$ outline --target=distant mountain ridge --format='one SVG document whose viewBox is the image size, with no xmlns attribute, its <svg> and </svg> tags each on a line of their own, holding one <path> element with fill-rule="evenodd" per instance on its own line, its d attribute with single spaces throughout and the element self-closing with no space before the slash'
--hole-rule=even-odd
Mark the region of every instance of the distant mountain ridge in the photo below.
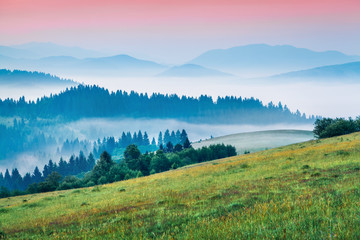
<svg viewBox="0 0 360 240">
<path fill-rule="evenodd" d="M 101 75 L 132 76 L 152 76 L 158 74 L 168 67 L 154 62 L 132 57 L 128 55 L 122 54 L 110 56 L 98 52 L 77 47 L 69 47 L 56 44 L 49 42 L 46 43 L 32 42 L 24 44 L 9 46 L 0 46 L 0 68 L 13 69 L 20 69 L 33 71 L 50 72 L 55 74 L 68 75 Z"/>
<path fill-rule="evenodd" d="M 309 69 L 297 71 L 290 72 L 273 76 L 272 78 L 283 78 L 281 79 L 290 78 L 300 78 L 304 80 L 307 79 L 332 79 L 336 78 L 345 79 L 356 79 L 360 81 L 360 61 L 356 62 L 341 64 L 325 66 Z"/>
<path fill-rule="evenodd" d="M 38 55 L 34 53 L 24 49 L 19 49 L 11 47 L 5 46 L 0 46 L 0 55 L 4 57 L 17 58 L 30 58 L 39 57 Z"/>
<path fill-rule="evenodd" d="M 348 63 L 346 62 L 360 61 L 360 57 L 346 55 L 340 52 L 334 51 L 317 52 L 302 48 L 298 48 L 288 45 L 280 45 L 272 46 L 265 44 L 254 44 L 250 45 L 234 47 L 226 49 L 219 49 L 207 51 L 189 62 L 195 64 L 243 76 L 253 73 L 260 75 L 272 75 L 292 71 L 299 70 L 327 65 Z"/>
<path fill-rule="evenodd" d="M 89 58 L 81 59 L 69 56 L 53 56 L 37 59 L 17 59 L 6 57 L 0 58 L 0 68 L 15 69 L 23 69 L 35 71 L 50 72 L 56 74 L 65 74 L 69 75 L 74 74 L 81 74 L 88 75 L 97 74 L 102 75 L 111 74 L 115 74 L 123 76 L 145 76 L 157 74 L 166 69 L 166 66 L 150 61 L 139 59 L 126 55 L 115 55 L 115 56 L 96 58 Z"/>
<path fill-rule="evenodd" d="M 48 74 L 41 72 L 34 72 L 18 70 L 13 70 L 13 71 L 5 69 L 0 69 L 0 85 L 19 85 L 23 86 L 34 85 L 43 85 L 41 86 L 50 85 L 54 85 L 75 86 L 79 84 L 69 79 L 63 79 L 53 75 Z"/>
<path fill-rule="evenodd" d="M 151 61 L 139 59 L 130 56 L 125 54 L 120 54 L 122 55 L 117 55 L 108 57 L 94 58 L 87 58 L 82 60 L 81 65 L 93 64 L 94 66 L 95 67 L 101 65 L 104 67 L 110 67 L 131 68 L 136 68 L 140 67 L 147 68 L 162 68 L 166 67 L 162 65 Z"/>
<path fill-rule="evenodd" d="M 288 45 L 277 45 L 273 46 L 265 44 L 254 44 L 223 49 L 210 50 L 182 65 L 169 68 L 168 66 L 151 61 L 135 58 L 131 56 L 123 54 L 109 56 L 95 51 L 74 47 L 63 46 L 52 43 L 41 43 L 33 42 L 25 44 L 10 46 L 0 46 L 0 68 L 13 69 L 21 69 L 34 71 L 49 72 L 60 75 L 66 75 L 74 77 L 79 76 L 91 76 L 95 75 L 102 76 L 131 77 L 151 77 L 155 76 L 174 77 L 199 77 L 224 76 L 233 75 L 247 78 L 266 77 L 296 71 L 330 65 L 334 65 L 360 61 L 360 56 L 350 56 L 337 51 L 330 51 L 318 52 L 303 48 L 299 48 Z"/>
<path fill-rule="evenodd" d="M 99 57 L 104 56 L 104 54 L 96 51 L 85 49 L 78 47 L 72 47 L 60 45 L 49 42 L 31 42 L 25 44 L 9 46 L 0 46 L 0 55 L 2 55 L 14 58 L 26 58 L 35 59 L 48 57 L 53 56 L 70 56 L 78 58 Z"/>
<path fill-rule="evenodd" d="M 193 64 L 183 64 L 185 65 L 177 66 L 173 67 L 167 70 L 166 70 L 157 76 L 164 77 L 221 77 L 219 76 L 225 77 L 229 77 L 233 75 L 227 73 L 212 69 L 203 67 L 199 65 Z"/>
</svg>

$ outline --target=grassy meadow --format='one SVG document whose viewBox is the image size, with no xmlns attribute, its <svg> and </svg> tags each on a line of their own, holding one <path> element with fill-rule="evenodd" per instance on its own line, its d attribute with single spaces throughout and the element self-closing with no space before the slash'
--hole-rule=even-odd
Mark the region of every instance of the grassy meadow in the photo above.
<svg viewBox="0 0 360 240">
<path fill-rule="evenodd" d="M 183 168 L 149 176 L 95 187 L 30 195 L 0 199 L 0 235 L 10 239 L 202 239 L 360 239 L 360 132 L 335 138 L 311 141 L 244 155 L 188 166 Z"/>
<path fill-rule="evenodd" d="M 228 135 L 205 140 L 193 143 L 193 148 L 200 148 L 204 146 L 208 146 L 212 144 L 229 144 L 235 146 L 238 154 L 242 154 L 246 151 L 255 152 L 269 149 L 282 146 L 306 141 L 314 139 L 314 135 L 312 131 L 298 130 L 270 130 L 266 131 L 262 131 L 248 132 Z"/>
</svg>

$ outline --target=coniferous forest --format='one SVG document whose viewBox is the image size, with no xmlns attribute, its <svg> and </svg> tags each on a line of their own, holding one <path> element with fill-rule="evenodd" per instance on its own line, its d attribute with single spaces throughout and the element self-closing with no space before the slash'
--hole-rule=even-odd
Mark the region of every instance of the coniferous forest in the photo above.
<svg viewBox="0 0 360 240">
<path fill-rule="evenodd" d="M 236 155 L 236 150 L 233 146 L 221 144 L 213 145 L 195 150 L 192 147 L 187 137 L 183 144 L 179 143 L 174 146 L 169 141 L 164 148 L 161 143 L 159 151 L 142 154 L 136 145 L 132 144 L 126 147 L 123 160 L 118 162 L 113 161 L 112 157 L 108 152 L 104 151 L 97 162 L 91 153 L 87 159 L 81 151 L 78 157 L 71 156 L 69 160 L 65 161 L 61 158 L 58 164 L 50 160 L 44 167 L 42 173 L 37 166 L 32 173 L 26 173 L 23 178 L 17 169 L 13 169 L 11 173 L 7 169 L 4 175 L 0 172 L 0 198 L 25 194 L 84 187 L 124 180 L 162 172 L 188 165 Z"/>
<path fill-rule="evenodd" d="M 125 157 L 123 153 L 129 145 L 135 146 L 143 151 L 143 153 L 153 152 L 159 149 L 166 153 L 182 151 L 184 144 L 188 147 L 189 143 L 185 144 L 188 139 L 187 131 L 183 130 L 171 131 L 167 129 L 164 133 L 160 132 L 156 142 L 154 136 L 150 142 L 146 130 L 143 135 L 141 130 L 132 134 L 123 132 L 119 140 L 114 137 L 107 137 L 102 140 L 98 139 L 92 143 L 86 140 L 80 141 L 77 139 L 69 141 L 68 138 L 63 144 L 60 151 L 62 155 L 71 155 L 67 161 L 61 156 L 59 161 L 50 160 L 43 166 L 36 166 L 33 172 L 29 172 L 21 176 L 17 168 L 10 170 L 6 169 L 4 173 L 0 172 L 0 186 L 4 187 L 3 191 L 12 190 L 26 190 L 30 184 L 40 182 L 47 178 L 51 173 L 56 172 L 62 177 L 74 175 L 83 174 L 93 169 L 95 162 L 104 151 L 110 154 L 121 153 L 121 158 Z M 15 129 L 24 127 L 22 124 L 15 121 Z M 83 152 L 87 151 L 92 148 L 87 158 Z M 6 148 L 1 148 L 1 152 L 7 153 Z M 49 144 L 44 137 L 43 145 Z M 77 157 L 72 153 L 81 151 Z M 38 138 L 34 138 L 33 142 L 38 142 Z M 25 140 L 24 145 L 29 144 Z M 35 148 L 40 146 L 33 146 Z"/>
<path fill-rule="evenodd" d="M 111 92 L 101 87 L 80 85 L 66 90 L 60 93 L 32 101 L 26 101 L 23 96 L 18 100 L 8 99 L 0 100 L 0 117 L 14 120 L 11 124 L 0 124 L 0 160 L 6 160 L 20 153 L 28 151 L 49 151 L 48 147 L 57 148 L 57 156 L 62 156 L 59 161 L 50 160 L 43 166 L 38 166 L 31 172 L 26 173 L 23 177 L 16 168 L 0 173 L 0 183 L 3 187 L 3 196 L 7 196 L 6 191 L 23 191 L 27 189 L 31 192 L 48 191 L 48 187 L 41 185 L 51 174 L 56 172 L 62 178 L 82 174 L 92 171 L 96 161 L 105 152 L 114 156 L 116 160 L 127 159 L 126 150 L 128 146 L 135 146 L 138 151 L 145 156 L 151 152 L 159 150 L 165 154 L 182 152 L 186 145 L 190 145 L 186 131 L 161 131 L 155 141 L 155 137 L 150 138 L 146 131 L 124 132 L 119 136 L 104 137 L 96 140 L 72 138 L 60 138 L 49 130 L 49 126 L 86 118 L 106 118 L 115 117 L 119 118 L 166 119 L 175 119 L 187 122 L 198 122 L 212 124 L 248 124 L 309 123 L 314 121 L 314 116 L 307 117 L 298 111 L 292 113 L 286 105 L 270 103 L 266 105 L 257 99 L 228 96 L 224 97 L 218 97 L 215 101 L 211 96 L 203 95 L 197 98 L 192 97 L 154 93 L 150 95 L 134 92 L 119 91 Z M 147 159 L 147 170 L 140 171 L 142 175 L 148 175 L 151 171 L 156 172 L 163 171 L 196 162 L 202 162 L 195 155 L 200 153 L 194 154 L 172 161 L 170 165 L 161 167 L 153 165 Z M 136 177 L 138 169 L 127 163 L 128 176 Z M 108 181 L 96 179 L 92 185 Z M 160 155 L 151 155 L 156 161 Z M 208 153 L 207 159 L 216 159 L 209 156 L 213 153 Z M 32 184 L 38 184 L 35 191 Z M 164 157 L 159 163 L 163 164 Z M 120 180 L 125 178 L 126 173 Z"/>
<path fill-rule="evenodd" d="M 150 96 L 132 91 L 130 93 L 119 90 L 115 92 L 111 92 L 104 88 L 96 86 L 85 86 L 81 85 L 68 89 L 64 92 L 28 102 L 23 97 L 18 100 L 8 99 L 4 100 L 0 100 L 0 116 L 17 116 L 29 119 L 36 118 L 55 118 L 59 116 L 66 120 L 73 120 L 90 117 L 115 117 L 138 118 L 154 118 L 177 119 L 192 122 L 213 123 L 254 124 L 295 123 L 311 123 L 315 121 L 315 116 L 307 117 L 298 111 L 291 112 L 286 105 L 269 103 L 268 105 L 263 104 L 259 99 L 229 96 L 223 97 L 218 97 L 215 102 L 212 97 L 205 95 L 200 96 L 199 98 L 155 93 Z"/>
</svg>

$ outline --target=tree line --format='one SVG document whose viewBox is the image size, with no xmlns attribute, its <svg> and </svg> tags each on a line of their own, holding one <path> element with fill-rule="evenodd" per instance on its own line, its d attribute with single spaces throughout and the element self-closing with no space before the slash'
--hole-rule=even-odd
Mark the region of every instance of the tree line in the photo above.
<svg viewBox="0 0 360 240">
<path fill-rule="evenodd" d="M 334 118 L 336 119 L 329 118 L 317 119 L 314 124 L 314 131 L 313 129 L 314 135 L 318 138 L 326 138 L 343 135 L 352 133 L 360 131 L 360 117 L 357 117 L 356 121 L 351 118 L 347 119 L 341 118 Z"/>
<path fill-rule="evenodd" d="M 180 129 L 176 131 L 167 129 L 164 134 L 160 131 L 156 142 L 155 138 L 153 137 L 150 143 L 149 136 L 145 130 L 144 135 L 141 130 L 132 134 L 129 132 L 125 133 L 124 131 L 121 136 L 117 140 L 113 137 L 103 138 L 103 140 L 98 139 L 93 145 L 93 152 L 96 157 L 99 157 L 102 152 L 106 151 L 111 154 L 112 154 L 115 149 L 120 149 L 125 148 L 129 145 L 133 144 L 137 146 L 157 146 L 159 147 L 165 143 L 172 143 L 172 145 L 183 144 L 188 137 L 187 132 L 183 129 L 180 133 Z"/>
<path fill-rule="evenodd" d="M 233 146 L 221 144 L 213 145 L 195 150 L 191 145 L 187 138 L 182 145 L 178 144 L 171 150 L 166 148 L 157 150 L 156 152 L 142 154 L 135 144 L 128 145 L 124 153 L 124 159 L 118 163 L 112 160 L 111 155 L 105 151 L 101 154 L 100 158 L 91 170 L 86 173 L 82 179 L 72 175 L 63 176 L 56 171 L 53 171 L 45 177 L 42 175 L 42 181 L 29 184 L 25 191 L 15 191 L 11 192 L 3 186 L 0 192 L 0 197 L 7 197 L 13 195 L 18 195 L 22 194 L 43 192 L 92 186 L 139 177 L 162 172 L 188 165 L 236 155 L 236 150 Z"/>
<path fill-rule="evenodd" d="M 32 173 L 28 172 L 22 177 L 17 168 L 15 168 L 10 172 L 7 168 L 4 175 L 1 171 L 0 174 L 0 187 L 3 187 L 3 191 L 5 189 L 12 191 L 13 190 L 18 190 L 22 191 L 27 189 L 31 184 L 41 182 L 54 172 L 58 173 L 62 176 L 77 175 L 82 173 L 87 172 L 92 170 L 95 164 L 95 159 L 92 153 L 86 158 L 82 151 L 78 156 L 72 155 L 67 162 L 61 157 L 58 163 L 54 162 L 51 160 L 46 164 L 44 166 L 42 171 L 36 166 Z"/>
<path fill-rule="evenodd" d="M 314 115 L 308 118 L 297 110 L 293 114 L 286 105 L 284 107 L 280 102 L 276 105 L 272 103 L 265 105 L 258 99 L 229 96 L 223 97 L 218 97 L 215 102 L 211 96 L 203 95 L 197 98 L 193 97 L 154 93 L 150 96 L 146 93 L 128 92 L 119 90 L 115 92 L 109 92 L 107 89 L 96 86 L 88 86 L 81 85 L 67 89 L 58 94 L 43 97 L 34 101 L 25 101 L 24 96 L 18 100 L 8 99 L 0 100 L 0 116 L 19 116 L 29 119 L 38 117 L 45 118 L 55 118 L 59 116 L 69 120 L 73 120 L 88 117 L 98 117 L 167 118 L 171 118 L 193 122 L 220 123 L 247 123 L 252 124 L 298 122 L 313 122 L 315 119 Z"/>
<path fill-rule="evenodd" d="M 89 141 L 85 140 L 80 141 L 76 139 L 73 141 L 66 140 L 61 149 L 61 153 L 72 153 L 68 161 L 66 161 L 61 157 L 58 163 L 54 162 L 50 159 L 48 163 L 44 165 L 42 173 L 40 172 L 37 166 L 31 175 L 31 173 L 26 173 L 23 178 L 16 167 L 10 172 L 7 168 L 4 174 L 0 172 L 0 185 L 10 190 L 25 190 L 30 184 L 40 182 L 53 172 L 57 172 L 62 176 L 76 175 L 85 172 L 89 171 L 95 166 L 95 158 L 99 158 L 101 153 L 105 151 L 111 154 L 116 148 L 125 148 L 130 145 L 143 146 L 149 146 L 150 144 L 147 132 L 145 131 L 143 135 L 140 129 L 139 131 L 131 135 L 129 131 L 126 135 L 124 131 L 121 137 L 117 140 L 113 137 L 104 138 L 101 142 L 99 138 L 93 145 L 93 152 L 89 154 L 88 158 L 85 157 L 83 150 L 87 150 L 91 144 Z M 190 144 L 187 133 L 184 129 L 180 132 L 180 130 L 176 131 L 167 129 L 164 133 L 164 136 L 160 130 L 158 137 L 158 147 L 166 152 L 170 152 L 182 150 L 182 146 L 184 143 L 187 148 Z M 74 151 L 80 148 L 80 154 L 77 156 L 73 155 Z M 22 123 L 18 125 L 15 119 L 15 128 L 23 127 Z M 151 145 L 156 146 L 155 138 L 153 138 Z M 163 142 L 168 142 L 164 149 Z"/>
<path fill-rule="evenodd" d="M 175 145 L 180 142 L 183 142 L 187 135 L 185 130 L 170 131 L 167 129 L 164 133 L 164 137 L 161 131 L 156 141 L 154 137 L 150 140 L 146 130 L 143 134 L 141 130 L 132 134 L 130 132 L 124 133 L 117 139 L 114 137 L 103 138 L 93 142 L 88 140 L 71 139 L 55 138 L 56 133 L 48 130 L 48 126 L 53 124 L 43 120 L 40 121 L 36 119 L 26 120 L 23 118 L 13 118 L 11 124 L 0 124 L 0 160 L 4 160 L 16 156 L 16 154 L 24 152 L 45 151 L 50 147 L 57 148 L 57 155 L 69 156 L 82 151 L 87 155 L 92 151 L 97 159 L 104 150 L 112 154 L 114 149 L 121 148 L 125 149 L 127 145 L 134 144 L 139 146 L 159 146 L 170 141 Z M 154 147 L 150 148 L 147 150 L 154 150 Z"/>
<path fill-rule="evenodd" d="M 0 69 L 0 79 L 2 84 L 27 84 L 27 85 L 44 83 L 47 84 L 54 84 L 73 85 L 77 84 L 74 81 L 67 79 L 60 78 L 54 75 L 48 74 L 42 72 L 34 71 L 14 70 Z"/>
</svg>

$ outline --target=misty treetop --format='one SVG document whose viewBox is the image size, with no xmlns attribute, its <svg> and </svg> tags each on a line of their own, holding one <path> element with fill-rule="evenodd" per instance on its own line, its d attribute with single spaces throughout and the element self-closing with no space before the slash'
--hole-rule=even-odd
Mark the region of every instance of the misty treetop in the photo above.
<svg viewBox="0 0 360 240">
<path fill-rule="evenodd" d="M 132 144 L 139 146 L 143 146 L 146 148 L 142 148 L 146 151 L 156 150 L 158 146 L 166 144 L 170 142 L 174 145 L 179 144 L 183 144 L 186 138 L 188 138 L 187 132 L 183 129 L 180 133 L 180 129 L 175 132 L 173 129 L 171 132 L 167 129 L 164 133 L 164 139 L 161 130 L 158 136 L 158 143 L 156 143 L 154 136 L 150 142 L 150 140 L 146 130 L 143 134 L 141 130 L 132 134 L 129 132 L 125 133 L 124 131 L 119 138 L 111 137 L 103 138 L 103 140 L 99 139 L 93 144 L 93 152 L 96 157 L 99 157 L 102 152 L 106 151 L 111 154 L 113 154 L 115 150 L 120 149 L 124 149 L 128 146 Z"/>
<path fill-rule="evenodd" d="M 171 134 L 168 129 L 164 132 L 164 136 L 161 131 L 158 136 L 158 146 L 168 144 L 169 142 L 173 145 L 179 144 L 183 145 L 185 141 L 188 137 L 187 132 L 183 129 L 180 133 L 180 130 L 175 131 L 171 131 Z"/>
<path fill-rule="evenodd" d="M 63 136 L 59 137 L 57 133 L 50 130 L 47 126 L 53 124 L 46 121 L 34 119 L 30 120 L 18 119 L 15 118 L 8 120 L 8 125 L 0 124 L 0 160 L 10 161 L 16 158 L 20 154 L 26 152 L 32 152 L 34 156 L 42 160 L 48 159 L 57 156 L 70 156 L 81 151 L 86 155 L 92 152 L 97 159 L 104 150 L 120 158 L 127 145 L 134 144 L 141 147 L 140 148 L 143 153 L 147 151 L 155 151 L 162 144 L 167 144 L 163 141 L 169 142 L 170 140 L 174 146 L 178 143 L 182 144 L 187 135 L 186 130 L 179 130 L 173 131 L 165 130 L 165 139 L 161 138 L 158 145 L 154 136 L 150 138 L 147 132 L 137 131 L 132 134 L 123 132 L 120 136 L 116 137 L 112 136 L 92 141 L 86 139 L 80 140 L 78 138 L 72 139 L 63 139 Z M 161 132 L 158 136 L 162 136 Z"/>
<path fill-rule="evenodd" d="M 129 132 L 123 132 L 121 137 L 116 140 L 115 137 L 108 137 L 101 140 L 99 139 L 92 144 L 87 140 L 66 140 L 61 148 L 61 154 L 70 155 L 68 162 L 61 157 L 59 161 L 55 162 L 50 159 L 47 164 L 45 164 L 41 173 L 37 166 L 32 174 L 26 173 L 23 178 L 15 167 L 11 173 L 8 169 L 4 174 L 0 172 L 0 186 L 3 186 L 11 190 L 25 190 L 30 184 L 39 182 L 43 180 L 52 173 L 56 172 L 63 176 L 77 175 L 91 170 L 95 164 L 95 159 L 99 158 L 102 152 L 107 152 L 111 153 L 118 149 L 124 149 L 130 145 L 135 146 L 154 146 L 151 148 L 144 148 L 148 151 L 152 150 L 154 151 L 158 149 L 154 138 L 152 139 L 152 143 L 150 143 L 148 133 L 140 130 L 132 134 Z M 159 144 L 164 152 L 182 151 L 183 145 L 187 148 L 190 147 L 187 132 L 183 129 L 180 133 L 180 130 L 175 131 L 166 129 L 164 134 L 164 138 L 161 138 Z M 14 126 L 9 129 L 15 128 L 16 129 L 25 127 L 23 121 L 14 120 Z M 91 148 L 93 145 L 93 152 L 86 158 L 83 150 L 87 150 Z M 76 157 L 73 153 L 79 149 L 80 154 Z M 167 143 L 165 148 L 161 147 L 163 143 Z M 158 136 L 162 136 L 162 132 L 160 132 Z M 43 144 L 47 143 L 45 140 Z"/>
<path fill-rule="evenodd" d="M 272 103 L 265 105 L 258 99 L 237 97 L 232 96 L 218 97 L 215 102 L 211 96 L 203 95 L 198 98 L 192 97 L 154 93 L 150 96 L 146 93 L 128 92 L 119 90 L 115 92 L 111 92 L 107 89 L 96 86 L 88 86 L 80 85 L 76 87 L 72 87 L 61 93 L 52 95 L 33 101 L 27 102 L 23 97 L 18 100 L 8 99 L 4 100 L 0 100 L 0 116 L 19 116 L 27 118 L 34 118 L 38 117 L 47 118 L 52 118 L 60 116 L 70 120 L 78 119 L 86 117 L 104 117 L 149 118 L 173 118 L 192 122 L 223 123 L 245 123 L 254 124 L 290 122 L 314 122 L 315 116 L 309 118 L 297 111 L 293 113 L 285 106 L 280 103 L 276 105 Z"/>
<path fill-rule="evenodd" d="M 28 124 L 25 123 L 24 119 L 19 120 L 13 119 L 13 125 L 9 126 L 3 125 L 5 124 L 0 124 L 0 160 L 5 159 L 17 153 L 26 151 L 30 151 L 35 149 L 38 151 L 50 145 L 56 144 L 56 140 L 53 136 L 47 135 L 43 132 L 39 131 Z"/>
<path fill-rule="evenodd" d="M 80 140 L 77 138 L 76 138 L 73 140 L 66 139 L 63 143 L 60 149 L 58 146 L 58 150 L 57 153 L 62 155 L 63 156 L 67 156 L 72 155 L 75 153 L 82 151 L 87 154 L 89 152 L 90 152 L 93 145 L 90 140 Z"/>
</svg>

